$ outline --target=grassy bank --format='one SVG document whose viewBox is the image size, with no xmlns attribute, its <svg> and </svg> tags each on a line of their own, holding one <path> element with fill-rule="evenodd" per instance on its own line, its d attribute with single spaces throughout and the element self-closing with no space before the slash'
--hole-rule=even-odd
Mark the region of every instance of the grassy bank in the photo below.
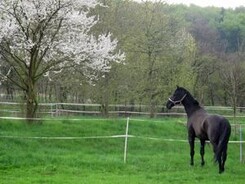
<svg viewBox="0 0 245 184">
<path fill-rule="evenodd" d="M 136 136 L 128 139 L 128 155 L 126 164 L 123 163 L 124 142 L 124 138 L 103 137 L 105 136 L 121 135 L 125 134 L 126 119 L 87 119 L 79 121 L 70 121 L 64 120 L 43 122 L 41 125 L 28 125 L 22 122 L 16 121 L 0 121 L 0 183 L 5 184 L 86 184 L 96 183 L 109 184 L 124 184 L 175 183 L 244 183 L 245 176 L 244 175 L 245 169 L 244 165 L 239 162 L 239 144 L 229 144 L 227 165 L 225 174 L 218 175 L 218 167 L 213 162 L 212 146 L 206 145 L 206 166 L 200 167 L 199 144 L 196 145 L 195 167 L 189 167 L 189 146 L 187 142 L 182 142 L 168 141 L 165 139 L 186 140 L 187 135 L 186 128 L 183 123 L 184 119 L 170 119 L 152 120 L 141 121 L 130 119 L 129 130 L 129 134 Z M 237 135 L 233 135 L 231 139 L 237 139 Z M 94 136 L 100 136 L 96 139 Z"/>
</svg>

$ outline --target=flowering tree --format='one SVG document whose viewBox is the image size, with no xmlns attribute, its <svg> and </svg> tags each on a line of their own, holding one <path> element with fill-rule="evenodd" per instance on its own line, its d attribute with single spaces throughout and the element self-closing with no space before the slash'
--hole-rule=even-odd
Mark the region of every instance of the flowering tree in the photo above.
<svg viewBox="0 0 245 184">
<path fill-rule="evenodd" d="M 0 57 L 1 63 L 9 66 L 10 70 L 6 73 L 1 72 L 1 76 L 5 79 L 11 80 L 16 85 L 24 91 L 26 99 L 26 117 L 31 118 L 35 117 L 35 113 L 38 105 L 36 97 L 36 91 L 37 81 L 44 75 L 48 76 L 51 72 L 60 73 L 64 67 L 74 67 L 78 66 L 83 69 L 85 73 L 89 70 L 106 72 L 110 71 L 110 62 L 121 62 L 124 58 L 124 54 L 114 52 L 117 46 L 117 39 L 112 40 L 110 33 L 94 36 L 90 34 L 91 29 L 98 21 L 95 16 L 88 16 L 89 10 L 100 4 L 95 0 L 4 0 L 0 0 Z M 15 73 L 15 79 L 10 77 L 9 73 Z"/>
</svg>

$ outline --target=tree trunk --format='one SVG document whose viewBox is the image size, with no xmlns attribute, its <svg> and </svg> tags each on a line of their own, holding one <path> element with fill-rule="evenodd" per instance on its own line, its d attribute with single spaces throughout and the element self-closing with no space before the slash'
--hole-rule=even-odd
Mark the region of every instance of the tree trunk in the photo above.
<svg viewBox="0 0 245 184">
<path fill-rule="evenodd" d="M 36 90 L 35 89 L 35 82 L 31 79 L 29 79 L 27 84 L 26 97 L 26 118 L 28 122 L 29 123 L 35 122 L 34 121 L 35 116 L 36 118 L 36 111 L 38 106 Z"/>
<path fill-rule="evenodd" d="M 154 118 L 155 117 L 156 109 L 155 102 L 154 104 L 153 99 L 151 99 L 150 106 L 150 118 Z"/>
<path fill-rule="evenodd" d="M 102 104 L 101 107 L 102 116 L 107 117 L 109 117 L 109 106 L 108 102 L 106 102 Z"/>
</svg>

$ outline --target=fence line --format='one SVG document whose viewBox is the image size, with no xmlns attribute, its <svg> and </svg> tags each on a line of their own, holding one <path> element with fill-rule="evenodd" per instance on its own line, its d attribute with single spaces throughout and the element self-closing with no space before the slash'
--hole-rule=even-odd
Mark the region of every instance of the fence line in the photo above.
<svg viewBox="0 0 245 184">
<path fill-rule="evenodd" d="M 107 120 L 105 119 L 88 118 L 86 119 L 76 118 L 32 118 L 16 117 L 12 117 L 0 116 L 0 119 L 11 120 L 27 120 L 42 121 L 84 121 L 88 120 L 88 121 L 92 120 L 96 121 Z"/>
<path fill-rule="evenodd" d="M 65 115 L 87 115 L 85 114 L 92 115 L 103 115 L 103 106 L 100 104 L 73 103 L 58 103 L 39 103 L 39 107 L 36 113 L 40 116 L 44 116 L 45 114 L 52 117 L 56 116 Z M 110 115 L 127 116 L 132 115 L 143 115 L 147 116 L 151 115 L 148 105 L 140 105 L 134 104 L 136 105 L 118 104 L 109 104 L 107 113 Z M 0 102 L 0 115 L 5 115 L 7 114 L 13 116 L 18 116 L 23 115 L 24 111 L 22 110 L 24 103 L 10 102 Z M 164 105 L 154 107 L 156 111 L 153 115 L 160 116 L 186 116 L 183 106 L 177 106 L 170 112 L 166 109 Z M 229 118 L 233 117 L 233 111 L 232 107 L 222 106 L 204 106 L 207 111 L 211 113 L 217 113 Z M 237 107 L 237 118 L 245 118 L 245 107 Z"/>
<path fill-rule="evenodd" d="M 181 142 L 186 143 L 189 141 L 181 139 L 162 138 L 142 136 L 130 135 L 128 134 L 129 128 L 129 122 L 130 120 L 135 121 L 143 121 L 145 120 L 135 119 L 131 119 L 128 117 L 126 121 L 125 135 L 117 135 L 99 136 L 95 136 L 75 137 L 62 137 L 34 136 L 10 136 L 0 135 L 0 138 L 11 139 L 33 139 L 52 140 L 73 140 L 92 139 L 100 139 L 119 138 L 123 138 L 125 139 L 124 150 L 124 163 L 126 163 L 127 156 L 128 138 L 135 138 L 153 140 L 163 141 L 170 142 Z M 244 125 L 240 124 L 240 141 L 229 141 L 229 144 L 240 144 L 240 160 L 242 163 L 243 159 L 243 149 L 242 145 L 245 143 L 242 139 L 242 126 L 245 126 L 245 123 Z M 107 120 L 105 119 L 69 119 L 67 120 L 75 121 L 80 120 L 78 121 L 95 120 L 99 121 L 103 120 Z M 22 120 L 27 118 L 18 118 L 4 117 L 0 117 L 0 119 Z M 39 118 L 37 119 L 40 120 L 45 120 L 45 119 Z M 46 119 L 47 120 L 58 120 L 56 119 Z M 154 121 L 157 122 L 163 122 L 161 121 Z M 209 140 L 205 142 L 209 143 Z M 63 120 L 65 119 L 61 119 L 59 120 Z"/>
<path fill-rule="evenodd" d="M 0 116 L 0 119 L 7 120 L 26 120 L 43 121 L 92 121 L 90 120 L 97 121 L 108 120 L 108 118 L 76 118 L 44 118 L 30 118 L 18 117 L 14 117 Z M 163 121 L 165 120 L 156 120 L 148 119 L 148 120 L 136 118 L 130 118 L 131 121 L 137 121 L 141 122 L 150 121 L 156 123 L 168 123 Z M 229 124 L 232 126 L 245 126 L 245 124 L 235 123 L 237 124 L 231 123 Z M 175 123 L 186 125 L 186 122 L 177 122 Z M 122 120 L 126 118 L 115 118 L 117 119 L 121 119 Z"/>
<path fill-rule="evenodd" d="M 92 139 L 102 139 L 119 138 L 135 138 L 144 139 L 161 141 L 168 142 L 179 142 L 188 143 L 188 140 L 186 139 L 173 139 L 165 138 L 149 137 L 130 135 L 130 134 L 128 135 L 118 135 L 100 136 L 94 136 L 76 137 L 57 137 L 49 136 L 51 137 L 45 136 L 8 136 L 0 135 L 0 138 L 11 139 L 32 139 L 49 140 L 75 140 Z M 236 144 L 245 143 L 245 141 L 229 141 L 230 144 Z M 206 143 L 211 143 L 208 141 L 206 141 Z"/>
<path fill-rule="evenodd" d="M 141 139 L 154 140 L 168 142 L 189 143 L 188 142 L 187 140 L 179 139 L 168 139 L 164 138 L 148 137 L 139 136 L 131 135 L 113 135 L 109 136 L 103 136 L 77 137 L 45 137 L 38 136 L 40 137 L 32 136 L 34 137 L 18 136 L 0 136 L 0 138 L 9 139 L 24 139 L 49 140 L 76 140 L 95 139 L 106 139 L 119 138 L 123 138 L 125 139 L 124 152 L 124 163 L 128 162 L 127 161 L 127 157 L 128 149 L 127 151 L 128 145 L 128 138 L 137 138 Z M 244 145 L 245 141 L 229 141 L 229 144 L 240 144 L 240 162 L 243 162 L 243 156 L 242 145 L 243 143 Z M 206 143 L 211 143 L 208 141 L 206 141 Z"/>
<path fill-rule="evenodd" d="M 89 136 L 81 137 L 51 137 L 43 136 L 45 137 L 40 136 L 36 137 L 38 136 L 30 136 L 32 137 L 26 136 L 0 136 L 0 138 L 13 139 L 33 139 L 50 140 L 74 140 L 91 139 L 101 139 L 118 138 L 134 137 L 136 136 L 131 135 L 125 136 L 127 135 L 113 135 L 109 136 L 91 136 L 87 137 Z"/>
</svg>

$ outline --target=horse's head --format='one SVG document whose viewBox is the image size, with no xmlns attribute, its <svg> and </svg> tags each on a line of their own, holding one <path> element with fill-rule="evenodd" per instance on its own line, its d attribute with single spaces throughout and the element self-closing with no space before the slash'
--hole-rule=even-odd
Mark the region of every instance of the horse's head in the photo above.
<svg viewBox="0 0 245 184">
<path fill-rule="evenodd" d="M 170 109 L 174 106 L 181 103 L 185 98 L 187 94 L 187 92 L 184 88 L 177 86 L 177 88 L 174 93 L 168 100 L 166 106 L 169 110 Z"/>
</svg>

